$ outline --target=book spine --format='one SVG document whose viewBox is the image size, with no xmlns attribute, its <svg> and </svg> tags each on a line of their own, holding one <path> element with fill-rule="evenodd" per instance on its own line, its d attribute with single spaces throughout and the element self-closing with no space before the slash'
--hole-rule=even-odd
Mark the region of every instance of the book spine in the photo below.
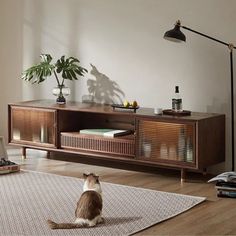
<svg viewBox="0 0 236 236">
<path fill-rule="evenodd" d="M 218 190 L 223 190 L 236 191 L 236 188 L 234 187 L 232 187 L 228 186 L 230 187 L 226 186 L 216 186 L 214 187 Z"/>
<path fill-rule="evenodd" d="M 236 183 L 230 182 L 218 182 L 217 181 L 216 186 L 223 187 L 235 187 L 236 189 Z"/>
<path fill-rule="evenodd" d="M 230 191 L 222 190 L 218 190 L 217 193 L 218 198 L 219 197 L 223 197 L 236 198 L 236 191 Z"/>
<path fill-rule="evenodd" d="M 130 132 L 129 130 L 116 130 L 118 131 L 115 130 L 113 131 L 104 133 L 104 136 L 107 137 L 113 137 L 124 136 L 131 133 Z"/>
<path fill-rule="evenodd" d="M 84 130 L 80 130 L 80 134 L 91 135 L 105 136 L 104 135 L 104 133 L 103 132 L 95 131 Z"/>
</svg>

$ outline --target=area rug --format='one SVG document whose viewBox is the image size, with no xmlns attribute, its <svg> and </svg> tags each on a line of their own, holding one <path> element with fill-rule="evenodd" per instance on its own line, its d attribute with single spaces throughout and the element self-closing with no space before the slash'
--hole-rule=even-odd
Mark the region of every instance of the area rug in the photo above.
<svg viewBox="0 0 236 236">
<path fill-rule="evenodd" d="M 0 236 L 28 235 L 32 236 L 51 235 L 63 236 L 72 235 L 92 236 L 105 235 L 113 236 L 118 235 L 131 235 L 153 225 L 175 216 L 183 212 L 204 201 L 205 198 L 150 190 L 113 184 L 102 182 L 104 205 L 103 215 L 106 222 L 93 228 L 85 228 L 61 230 L 50 230 L 46 222 L 48 218 L 58 222 L 73 222 L 76 204 L 82 192 L 83 179 L 36 172 L 22 171 L 21 172 L 0 176 Z"/>
</svg>

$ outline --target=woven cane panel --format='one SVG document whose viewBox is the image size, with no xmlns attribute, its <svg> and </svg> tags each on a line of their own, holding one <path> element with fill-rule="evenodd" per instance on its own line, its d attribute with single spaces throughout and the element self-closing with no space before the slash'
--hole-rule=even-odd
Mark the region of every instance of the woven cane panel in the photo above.
<svg viewBox="0 0 236 236">
<path fill-rule="evenodd" d="M 192 163 L 195 161 L 194 140 L 194 124 L 182 124 L 174 123 L 160 122 L 145 120 L 140 120 L 138 125 L 139 143 L 138 151 L 139 155 L 139 158 L 148 158 L 156 160 L 177 161 Z"/>
<path fill-rule="evenodd" d="M 118 155 L 134 157 L 134 136 L 132 135 L 123 136 L 118 138 L 107 138 L 101 137 L 97 135 L 86 135 L 73 132 L 71 133 L 63 133 L 65 132 L 61 133 L 61 147 L 65 149 L 74 149 L 87 151 L 91 151 L 103 153 L 114 154 Z"/>
</svg>

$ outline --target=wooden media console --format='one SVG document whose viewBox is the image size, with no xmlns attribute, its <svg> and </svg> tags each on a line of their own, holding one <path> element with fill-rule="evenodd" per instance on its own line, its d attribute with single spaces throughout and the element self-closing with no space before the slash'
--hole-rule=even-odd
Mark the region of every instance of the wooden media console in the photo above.
<svg viewBox="0 0 236 236">
<path fill-rule="evenodd" d="M 9 143 L 15 145 L 21 146 L 23 151 L 23 156 L 26 157 L 26 149 L 30 148 L 42 150 L 77 154 L 89 157 L 90 156 L 97 158 L 115 160 L 147 166 L 153 166 L 180 169 L 183 177 L 185 170 L 205 171 L 207 167 L 225 161 L 225 115 L 221 114 L 199 113 L 192 112 L 190 116 L 155 115 L 153 109 L 149 108 L 139 108 L 135 113 L 131 110 L 114 109 L 109 105 L 105 105 L 90 103 L 69 102 L 65 105 L 59 105 L 51 100 L 36 100 L 32 101 L 21 102 L 8 105 L 9 123 Z M 81 129 L 96 129 L 98 128 L 110 128 L 115 129 L 130 130 L 130 134 L 118 137 L 104 137 L 96 135 L 79 134 Z"/>
</svg>

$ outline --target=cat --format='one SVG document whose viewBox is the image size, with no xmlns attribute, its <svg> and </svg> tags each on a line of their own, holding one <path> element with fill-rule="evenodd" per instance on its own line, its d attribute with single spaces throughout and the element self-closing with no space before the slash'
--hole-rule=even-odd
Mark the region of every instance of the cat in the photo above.
<svg viewBox="0 0 236 236">
<path fill-rule="evenodd" d="M 100 223 L 104 222 L 104 219 L 102 217 L 102 209 L 103 205 L 102 196 L 102 192 L 101 185 L 99 181 L 99 176 L 96 175 L 92 173 L 88 174 L 83 174 L 84 179 L 83 192 L 78 202 L 77 203 L 77 207 L 75 211 L 76 220 L 72 223 L 57 223 L 51 220 L 46 221 L 51 229 L 70 229 L 75 228 L 92 227 Z"/>
</svg>

